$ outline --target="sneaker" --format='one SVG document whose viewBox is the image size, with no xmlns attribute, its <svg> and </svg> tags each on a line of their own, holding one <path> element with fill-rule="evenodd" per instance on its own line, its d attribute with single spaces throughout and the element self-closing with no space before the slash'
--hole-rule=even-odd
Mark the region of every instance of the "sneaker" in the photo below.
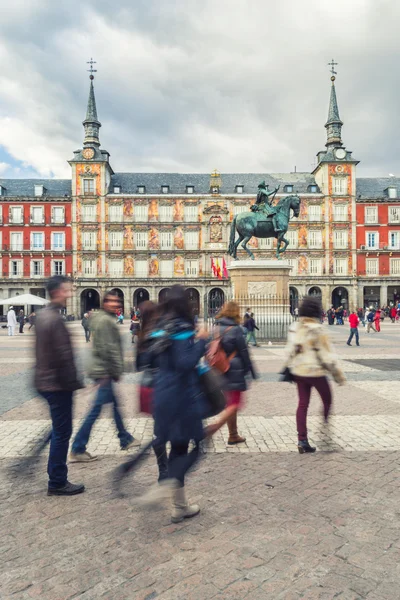
<svg viewBox="0 0 400 600">
<path fill-rule="evenodd" d="M 132 438 L 129 442 L 124 445 L 121 445 L 121 450 L 127 450 L 131 447 L 136 447 L 141 445 L 141 441 L 135 438 Z"/>
<path fill-rule="evenodd" d="M 91 462 L 96 461 L 98 457 L 89 453 L 89 452 L 86 451 L 82 453 L 77 453 L 71 452 L 69 456 L 69 461 L 70 463 L 83 462 Z"/>
<path fill-rule="evenodd" d="M 73 484 L 67 481 L 66 485 L 60 488 L 53 488 L 49 487 L 47 493 L 48 496 L 56 495 L 57 496 L 67 496 L 76 495 L 84 492 L 85 488 L 83 484 Z"/>
</svg>

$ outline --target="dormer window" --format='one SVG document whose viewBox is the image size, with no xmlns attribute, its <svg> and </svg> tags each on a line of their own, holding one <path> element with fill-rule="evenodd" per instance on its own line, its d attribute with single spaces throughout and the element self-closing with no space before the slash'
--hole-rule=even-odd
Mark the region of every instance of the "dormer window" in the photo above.
<svg viewBox="0 0 400 600">
<path fill-rule="evenodd" d="M 311 184 L 309 187 L 309 192 L 312 193 L 317 193 L 318 191 L 318 186 L 314 184 Z"/>
<path fill-rule="evenodd" d="M 4 196 L 6 193 L 6 188 L 0 185 L 0 196 Z"/>
<path fill-rule="evenodd" d="M 388 193 L 388 197 L 391 198 L 397 198 L 397 188 L 393 186 L 387 188 Z"/>
<path fill-rule="evenodd" d="M 168 194 L 170 190 L 169 185 L 163 185 L 161 188 L 162 193 L 164 194 Z"/>
<path fill-rule="evenodd" d="M 293 191 L 293 185 L 285 185 L 284 188 L 284 192 L 288 193 L 292 193 Z"/>
<path fill-rule="evenodd" d="M 187 185 L 186 188 L 186 193 L 191 194 L 195 193 L 194 192 L 194 186 L 190 185 Z"/>
<path fill-rule="evenodd" d="M 41 184 L 35 184 L 34 187 L 34 193 L 35 197 L 39 197 L 44 195 L 45 189 L 43 185 Z"/>
<path fill-rule="evenodd" d="M 214 194 L 219 194 L 219 186 L 212 186 L 211 189 L 211 193 Z"/>
<path fill-rule="evenodd" d="M 138 186 L 137 191 L 140 194 L 145 194 L 146 190 L 145 186 Z"/>
<path fill-rule="evenodd" d="M 120 194 L 121 190 L 120 186 L 114 186 L 113 192 L 115 193 L 113 194 Z"/>
<path fill-rule="evenodd" d="M 242 185 L 237 185 L 235 190 L 237 194 L 242 194 L 243 192 L 244 186 Z"/>
</svg>

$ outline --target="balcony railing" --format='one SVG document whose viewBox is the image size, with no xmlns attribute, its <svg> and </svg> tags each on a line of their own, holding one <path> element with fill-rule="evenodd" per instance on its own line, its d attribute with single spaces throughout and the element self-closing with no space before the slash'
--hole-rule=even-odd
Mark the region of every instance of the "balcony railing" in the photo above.
<svg viewBox="0 0 400 600">
<path fill-rule="evenodd" d="M 10 244 L 3 246 L 3 251 L 10 252 L 68 252 L 72 251 L 72 244 L 65 245 L 61 248 L 53 245 L 46 244 L 42 247 L 38 247 L 30 246 L 25 248 L 23 244 Z"/>
<path fill-rule="evenodd" d="M 400 241 L 398 244 L 392 245 L 389 243 L 380 242 L 374 246 L 369 246 L 366 244 L 361 244 L 357 250 L 369 252 L 386 251 L 400 251 Z"/>
</svg>

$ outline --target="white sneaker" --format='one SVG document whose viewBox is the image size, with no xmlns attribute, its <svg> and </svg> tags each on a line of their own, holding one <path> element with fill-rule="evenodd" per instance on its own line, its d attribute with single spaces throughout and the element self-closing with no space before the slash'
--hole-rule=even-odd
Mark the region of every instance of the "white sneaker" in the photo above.
<svg viewBox="0 0 400 600">
<path fill-rule="evenodd" d="M 176 479 L 165 479 L 151 486 L 142 496 L 135 498 L 135 504 L 144 508 L 153 508 L 161 504 L 166 500 L 171 498 L 172 492 L 177 488 L 178 482 Z"/>
</svg>

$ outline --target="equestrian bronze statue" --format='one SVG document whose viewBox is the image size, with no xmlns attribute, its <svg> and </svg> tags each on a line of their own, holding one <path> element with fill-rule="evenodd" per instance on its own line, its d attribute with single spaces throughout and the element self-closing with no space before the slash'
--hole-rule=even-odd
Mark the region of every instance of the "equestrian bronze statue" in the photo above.
<svg viewBox="0 0 400 600">
<path fill-rule="evenodd" d="M 264 238 L 276 237 L 277 241 L 276 256 L 278 259 L 290 243 L 284 236 L 288 229 L 292 209 L 295 217 L 298 217 L 300 212 L 300 198 L 296 195 L 287 196 L 278 201 L 276 205 L 271 205 L 279 187 L 269 193 L 268 188 L 263 181 L 259 186 L 259 190 L 255 204 L 251 206 L 251 212 L 244 212 L 234 217 L 231 228 L 228 253 L 237 261 L 237 251 L 239 243 L 248 254 L 254 261 L 255 257 L 247 245 L 251 237 Z M 239 237 L 235 242 L 235 234 L 237 230 Z"/>
</svg>

